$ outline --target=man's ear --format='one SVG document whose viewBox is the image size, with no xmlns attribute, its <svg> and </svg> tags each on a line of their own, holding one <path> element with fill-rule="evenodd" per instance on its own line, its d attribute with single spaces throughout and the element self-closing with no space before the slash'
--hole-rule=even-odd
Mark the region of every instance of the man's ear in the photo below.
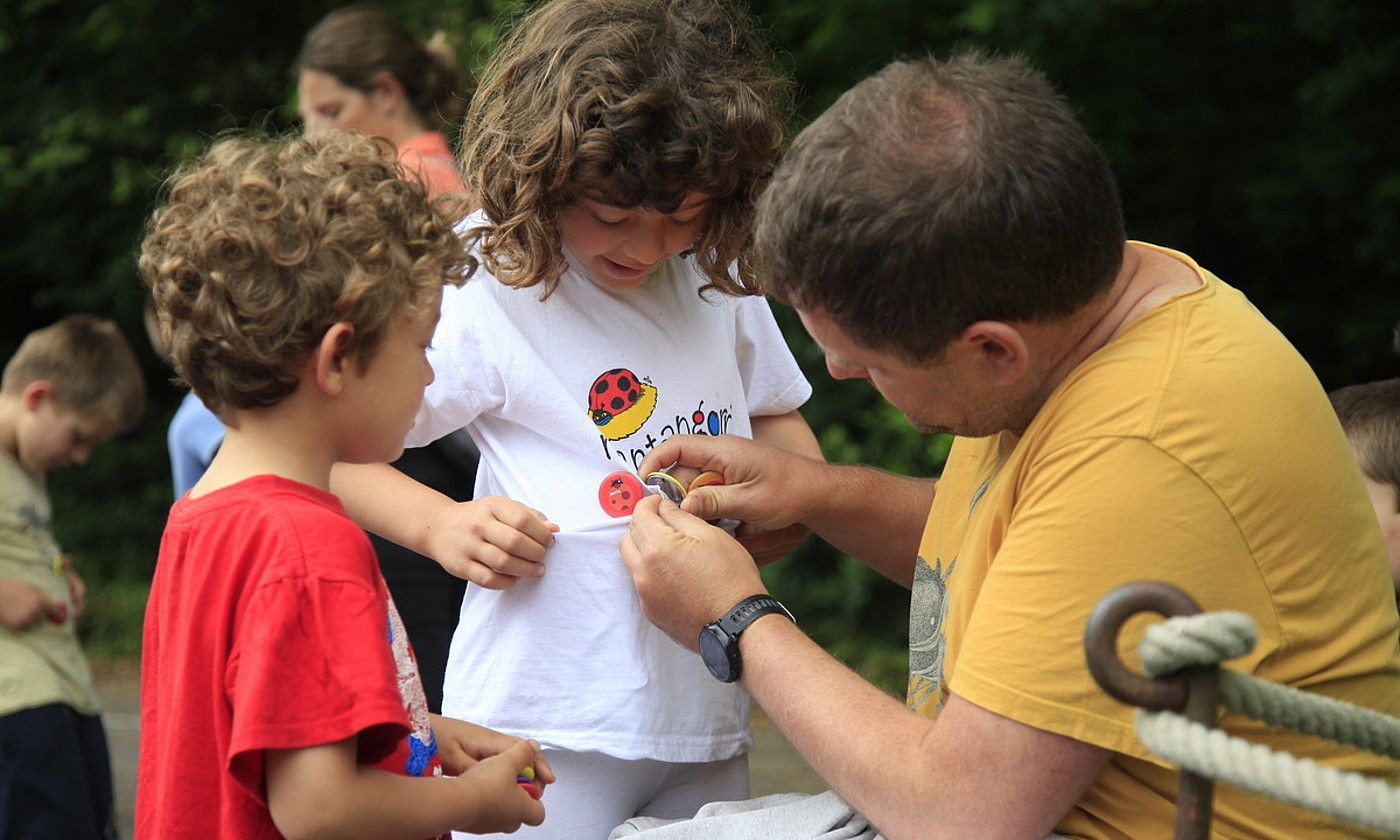
<svg viewBox="0 0 1400 840">
<path fill-rule="evenodd" d="M 51 381 L 44 379 L 37 379 L 32 381 L 24 387 L 21 393 L 21 403 L 25 412 L 32 412 L 38 409 L 44 402 L 53 398 L 53 387 Z"/>
<path fill-rule="evenodd" d="M 977 361 L 995 382 L 1008 383 L 1015 380 L 1026 370 L 1029 360 L 1029 348 L 1020 331 L 1010 324 L 998 321 L 977 321 L 965 328 L 956 340 L 976 354 Z"/>
<path fill-rule="evenodd" d="M 345 388 L 348 378 L 355 370 L 355 360 L 351 352 L 351 347 L 355 333 L 354 327 L 347 322 L 337 322 L 327 330 L 313 352 L 311 362 L 311 373 L 317 388 L 328 396 L 338 396 Z"/>
</svg>

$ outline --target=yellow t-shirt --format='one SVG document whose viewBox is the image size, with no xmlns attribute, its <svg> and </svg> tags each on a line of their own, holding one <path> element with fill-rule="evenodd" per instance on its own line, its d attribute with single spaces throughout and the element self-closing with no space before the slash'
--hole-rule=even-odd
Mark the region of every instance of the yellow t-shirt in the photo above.
<svg viewBox="0 0 1400 840">
<path fill-rule="evenodd" d="M 950 691 L 983 708 L 1032 726 L 1110 749 L 1115 756 L 1056 832 L 1081 838 L 1167 838 L 1174 820 L 1177 773 L 1143 748 L 1133 728 L 1132 709 L 1103 693 L 1086 670 L 1083 634 L 1091 609 L 1111 589 L 1131 580 L 1158 579 L 1185 589 L 1206 611 L 1236 609 L 1253 616 L 1261 637 L 1254 650 L 1226 667 L 1400 716 L 1400 656 L 1397 652 L 1397 616 L 1382 542 L 1359 472 L 1323 390 L 1303 359 L 1246 299 L 1182 254 L 1156 249 L 1188 263 L 1205 285 L 1143 315 L 1068 375 L 1019 440 L 1009 434 L 955 441 L 922 539 L 911 608 L 910 707 L 931 718 Z M 1228 786 L 1216 785 L 1213 836 L 1315 838 L 1364 835 L 1361 831 Z M 1220 722 L 1231 733 L 1344 769 L 1364 770 L 1400 785 L 1400 765 L 1388 758 L 1270 729 L 1234 714 Z M 1120 636 L 1125 661 L 1137 668 L 1136 646 L 1149 617 L 1139 616 Z"/>
<path fill-rule="evenodd" d="M 53 703 L 63 703 L 84 714 L 97 714 L 99 707 L 88 666 L 71 618 L 58 625 L 42 619 L 26 630 L 18 633 L 0 624 L 0 716 Z M 54 569 L 59 550 L 50 531 L 50 505 L 40 477 L 27 473 L 8 456 L 0 452 L 0 579 L 24 581 L 39 588 L 52 600 L 68 603 L 70 616 L 74 613 L 66 578 Z"/>
</svg>

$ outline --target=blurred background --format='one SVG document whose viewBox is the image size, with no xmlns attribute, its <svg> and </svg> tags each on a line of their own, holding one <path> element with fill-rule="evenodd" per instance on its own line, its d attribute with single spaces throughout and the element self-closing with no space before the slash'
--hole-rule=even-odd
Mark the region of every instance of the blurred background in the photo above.
<svg viewBox="0 0 1400 840">
<path fill-rule="evenodd" d="M 1392 333 L 1400 316 L 1400 144 L 1392 134 L 1400 97 L 1400 6 L 1388 0 L 1238 0 L 1228 3 L 1181 0 L 760 0 L 749 4 L 799 88 L 796 131 L 850 85 L 892 59 L 969 46 L 1026 54 L 1059 85 L 1112 160 L 1119 177 L 1130 235 L 1186 251 L 1249 297 L 1300 349 L 1327 388 L 1400 374 Z M 142 609 L 171 492 L 164 431 L 181 395 L 146 340 L 134 255 L 161 178 L 224 128 L 296 130 L 294 84 L 288 72 L 305 31 L 339 3 L 181 0 L 7 0 L 0 4 L 0 342 L 0 358 L 7 358 L 27 331 L 77 311 L 114 317 L 142 354 L 152 392 L 142 428 L 97 450 L 91 463 L 52 476 L 56 534 L 89 581 L 90 605 L 81 628 L 95 660 L 137 656 Z M 908 595 L 813 540 L 797 555 L 767 569 L 770 584 L 825 647 L 893 691 L 903 692 Z M 832 461 L 865 461 L 902 473 L 932 475 L 941 464 L 948 441 L 918 435 L 864 383 L 833 383 L 795 318 L 780 307 L 780 318 L 816 389 L 805 411 Z M 526 4 L 504 0 L 403 0 L 381 4 L 423 36 L 442 30 L 470 73 L 488 55 L 504 20 Z"/>
</svg>

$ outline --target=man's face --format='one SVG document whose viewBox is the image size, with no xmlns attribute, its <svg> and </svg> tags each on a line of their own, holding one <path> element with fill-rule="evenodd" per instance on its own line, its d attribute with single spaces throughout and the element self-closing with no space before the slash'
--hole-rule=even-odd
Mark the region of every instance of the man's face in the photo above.
<svg viewBox="0 0 1400 840">
<path fill-rule="evenodd" d="M 824 353 L 829 374 L 836 379 L 866 379 L 920 431 L 931 434 L 946 433 L 972 437 L 986 436 L 1009 428 L 1009 411 L 994 402 L 989 384 L 983 381 L 966 348 L 950 347 L 939 360 L 917 366 L 889 353 L 869 349 L 855 342 L 822 311 L 798 309 L 798 314 L 806 329 Z"/>
</svg>

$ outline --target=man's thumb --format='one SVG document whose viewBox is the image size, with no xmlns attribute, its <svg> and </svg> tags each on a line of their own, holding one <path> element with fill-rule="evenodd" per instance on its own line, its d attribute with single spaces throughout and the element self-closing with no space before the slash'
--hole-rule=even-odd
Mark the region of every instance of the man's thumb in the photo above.
<svg viewBox="0 0 1400 840">
<path fill-rule="evenodd" d="M 681 507 L 684 511 L 705 520 L 723 518 L 727 500 L 725 495 L 730 491 L 727 487 L 715 485 L 695 489 L 687 494 L 682 502 Z"/>
</svg>

